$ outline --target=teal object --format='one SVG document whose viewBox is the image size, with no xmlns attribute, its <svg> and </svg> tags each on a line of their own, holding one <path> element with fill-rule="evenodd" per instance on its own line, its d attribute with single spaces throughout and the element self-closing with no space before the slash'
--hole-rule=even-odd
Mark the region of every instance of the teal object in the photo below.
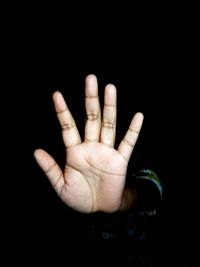
<svg viewBox="0 0 200 267">
<path fill-rule="evenodd" d="M 153 183 L 154 183 L 158 190 L 160 194 L 160 198 L 162 199 L 163 195 L 163 188 L 160 180 L 156 173 L 149 169 L 142 169 L 140 170 L 134 175 L 136 179 L 144 179 L 149 181 Z"/>
</svg>

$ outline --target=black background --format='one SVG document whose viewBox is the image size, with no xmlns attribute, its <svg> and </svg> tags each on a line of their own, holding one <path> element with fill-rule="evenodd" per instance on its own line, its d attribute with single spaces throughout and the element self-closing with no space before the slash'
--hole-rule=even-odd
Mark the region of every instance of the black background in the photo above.
<svg viewBox="0 0 200 267">
<path fill-rule="evenodd" d="M 160 18 L 149 22 L 135 21 L 129 21 L 123 26 L 118 22 L 119 18 L 113 18 L 110 27 L 81 25 L 81 19 L 76 27 L 66 20 L 63 28 L 54 26 L 54 23 L 35 26 L 34 21 L 26 27 L 23 22 L 18 25 L 13 25 L 7 62 L 12 78 L 12 99 L 16 112 L 12 114 L 11 129 L 16 128 L 14 144 L 18 146 L 12 156 L 17 165 L 11 178 L 13 200 L 9 206 L 9 222 L 12 226 L 10 249 L 20 247 L 21 251 L 18 255 L 21 259 L 26 254 L 29 259 L 42 260 L 46 261 L 52 258 L 65 259 L 74 258 L 72 260 L 92 258 L 91 253 L 97 253 L 98 245 L 90 252 L 92 246 L 88 245 L 88 239 L 85 229 L 88 218 L 69 209 L 60 201 L 34 160 L 33 155 L 33 150 L 40 147 L 46 150 L 57 159 L 61 166 L 64 166 L 65 157 L 60 128 L 55 114 L 51 97 L 54 90 L 60 90 L 63 94 L 83 136 L 85 118 L 84 111 L 84 80 L 87 74 L 94 73 L 98 78 L 101 103 L 103 105 L 104 86 L 108 83 L 113 83 L 117 86 L 118 104 L 117 143 L 123 137 L 134 113 L 140 111 L 144 113 L 145 119 L 141 134 L 129 166 L 130 173 L 141 168 L 151 168 L 159 175 L 164 187 L 164 199 L 162 208 L 160 212 L 160 223 L 153 244 L 159 256 L 155 256 L 158 266 L 167 266 L 172 262 L 185 261 L 183 255 L 188 246 L 188 216 L 189 196 L 187 184 L 188 180 L 187 158 L 191 156 L 188 150 L 188 137 L 191 132 L 193 94 L 191 64 L 192 50 L 188 40 L 192 40 L 192 34 L 188 32 L 186 25 L 178 22 L 172 25 Z"/>
</svg>

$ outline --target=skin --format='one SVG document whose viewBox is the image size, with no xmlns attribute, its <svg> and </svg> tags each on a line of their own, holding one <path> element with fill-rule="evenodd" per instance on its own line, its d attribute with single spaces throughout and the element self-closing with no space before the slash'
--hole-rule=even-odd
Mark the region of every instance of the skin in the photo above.
<svg viewBox="0 0 200 267">
<path fill-rule="evenodd" d="M 63 171 L 56 162 L 46 151 L 40 149 L 34 150 L 34 155 L 37 162 L 48 178 L 56 192 L 65 204 L 74 209 L 80 212 L 89 213 L 100 211 L 109 213 L 127 209 L 134 206 L 138 199 L 137 191 L 133 188 L 125 188 L 125 182 L 128 164 L 131 155 L 139 135 L 140 130 L 143 122 L 143 114 L 138 112 L 134 116 L 131 122 L 128 130 L 117 149 L 114 148 L 116 129 L 116 104 L 117 100 L 116 89 L 114 85 L 108 84 L 105 88 L 103 115 L 101 115 L 98 93 L 98 85 L 96 76 L 92 75 L 88 75 L 85 80 L 85 93 L 86 119 L 84 140 L 82 141 L 73 118 L 61 93 L 57 91 L 53 94 L 53 100 L 58 119 L 62 128 L 62 135 L 66 151 L 66 163 Z"/>
</svg>

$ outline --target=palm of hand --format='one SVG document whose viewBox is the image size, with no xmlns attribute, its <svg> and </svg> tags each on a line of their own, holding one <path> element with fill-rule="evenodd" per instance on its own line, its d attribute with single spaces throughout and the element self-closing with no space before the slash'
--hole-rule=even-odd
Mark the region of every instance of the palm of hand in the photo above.
<svg viewBox="0 0 200 267">
<path fill-rule="evenodd" d="M 113 85 L 107 85 L 105 93 L 105 104 L 102 122 L 100 116 L 100 110 L 97 91 L 97 84 L 96 79 L 92 74 L 86 78 L 86 110 L 88 119 L 86 123 L 85 134 L 85 139 L 82 143 L 74 121 L 61 94 L 57 91 L 54 95 L 54 102 L 58 117 L 63 130 L 63 138 L 67 154 L 65 168 L 63 172 L 52 157 L 44 151 L 40 149 L 35 151 L 35 158 L 40 166 L 46 174 L 62 201 L 72 208 L 78 211 L 88 213 L 97 211 L 112 212 L 119 210 L 122 200 L 128 163 L 130 157 L 142 125 L 143 117 L 140 112 L 135 115 L 125 136 L 119 145 L 118 150 L 114 149 L 116 117 L 116 91 Z"/>
<path fill-rule="evenodd" d="M 124 185 L 127 166 L 127 163 L 120 153 L 113 149 L 102 144 L 96 143 L 92 144 L 82 143 L 82 144 L 69 149 L 67 162 L 64 173 L 64 181 L 66 182 L 59 185 L 60 197 L 66 203 L 71 203 L 72 207 L 80 211 L 88 212 L 92 212 L 100 210 L 108 212 L 112 212 L 119 209 L 121 201 Z"/>
</svg>

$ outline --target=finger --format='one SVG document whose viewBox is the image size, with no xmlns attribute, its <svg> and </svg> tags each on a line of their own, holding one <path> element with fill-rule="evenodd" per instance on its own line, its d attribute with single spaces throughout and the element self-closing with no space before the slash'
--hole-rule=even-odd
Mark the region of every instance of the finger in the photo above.
<svg viewBox="0 0 200 267">
<path fill-rule="evenodd" d="M 101 124 L 101 114 L 99 101 L 98 92 L 98 86 L 96 77 L 93 75 L 89 75 L 86 77 L 85 86 L 85 100 L 86 112 L 87 118 L 85 128 L 85 141 L 90 142 L 95 142 L 99 141 L 100 130 Z"/>
<path fill-rule="evenodd" d="M 136 113 L 132 120 L 129 128 L 126 134 L 122 140 L 118 148 L 118 150 L 120 153 L 125 159 L 125 160 L 129 161 L 131 155 L 137 140 L 143 123 L 143 114 L 141 113 Z"/>
<path fill-rule="evenodd" d="M 65 183 L 63 173 L 59 166 L 55 161 L 48 153 L 41 149 L 38 149 L 34 151 L 34 156 L 38 164 L 44 172 L 48 178 L 50 182 L 59 195 L 62 190 L 63 186 Z"/>
<path fill-rule="evenodd" d="M 53 99 L 55 107 L 56 113 L 57 111 L 57 116 L 62 128 L 62 130 L 63 140 L 66 147 L 67 148 L 74 146 L 81 143 L 81 139 L 77 128 L 74 120 L 69 110 L 63 97 L 61 93 L 57 91 L 53 95 Z"/>
<path fill-rule="evenodd" d="M 116 93 L 116 89 L 114 85 L 110 84 L 108 85 L 107 85 L 105 89 L 104 104 L 103 116 L 101 134 L 101 143 L 102 143 L 108 146 L 113 146 L 115 141 L 116 129 L 116 100 L 117 98 Z"/>
</svg>

